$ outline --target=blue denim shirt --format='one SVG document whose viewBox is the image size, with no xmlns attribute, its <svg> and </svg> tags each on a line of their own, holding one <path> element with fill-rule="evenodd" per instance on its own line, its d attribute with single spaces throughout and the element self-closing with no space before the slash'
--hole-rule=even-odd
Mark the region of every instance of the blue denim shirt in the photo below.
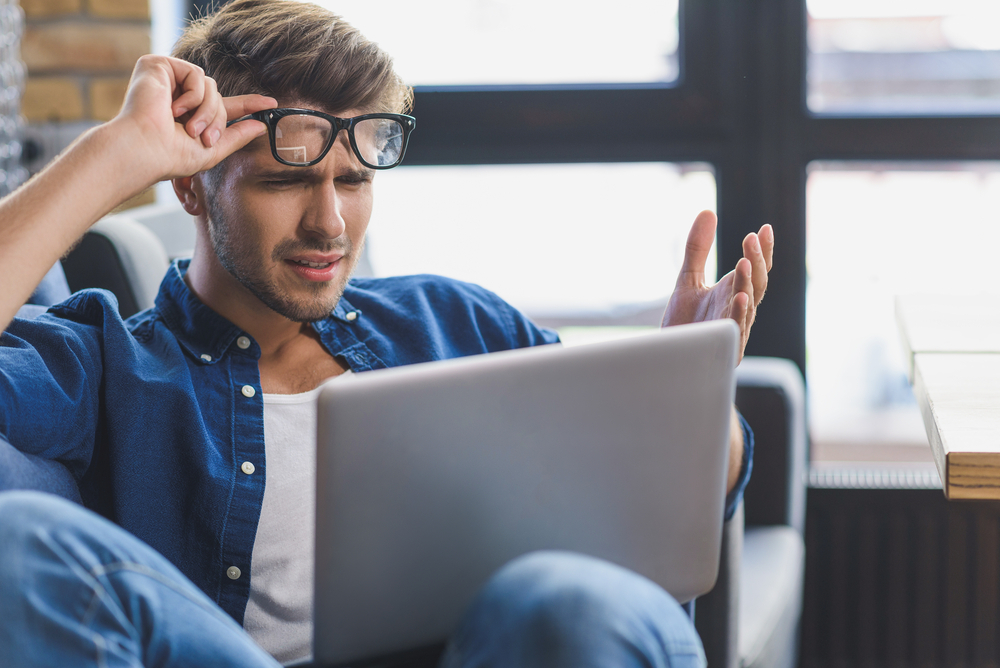
<svg viewBox="0 0 1000 668">
<path fill-rule="evenodd" d="M 66 464 L 78 481 L 84 504 L 125 528 L 163 554 L 241 624 L 249 595 L 251 555 L 262 504 L 266 469 L 258 345 L 247 334 L 199 301 L 182 279 L 188 261 L 179 261 L 169 268 L 153 308 L 122 322 L 113 296 L 101 290 L 81 291 L 34 320 L 15 319 L 0 339 L 0 435 L 20 450 Z M 494 294 L 475 286 L 430 275 L 380 279 L 352 279 L 331 316 L 313 324 L 325 348 L 355 372 L 557 342 L 556 333 L 536 326 Z M 753 439 L 744 423 L 746 445 L 742 481 L 727 500 L 727 516 L 732 513 L 749 476 Z M 234 581 L 225 575 L 230 566 L 238 566 L 244 575 Z M 242 474 L 240 464 L 251 461 L 259 474 Z"/>
</svg>

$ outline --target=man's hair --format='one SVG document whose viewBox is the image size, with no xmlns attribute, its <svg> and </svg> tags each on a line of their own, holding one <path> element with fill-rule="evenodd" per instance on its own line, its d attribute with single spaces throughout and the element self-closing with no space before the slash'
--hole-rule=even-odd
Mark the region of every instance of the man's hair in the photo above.
<svg viewBox="0 0 1000 668">
<path fill-rule="evenodd" d="M 380 112 L 406 112 L 411 108 L 412 92 L 394 71 L 392 58 L 377 45 L 335 14 L 316 5 L 288 0 L 235 0 L 213 13 L 192 22 L 174 47 L 173 56 L 198 65 L 215 80 L 222 96 L 256 93 L 284 100 L 296 100 L 316 104 L 333 113 L 350 109 Z"/>
</svg>

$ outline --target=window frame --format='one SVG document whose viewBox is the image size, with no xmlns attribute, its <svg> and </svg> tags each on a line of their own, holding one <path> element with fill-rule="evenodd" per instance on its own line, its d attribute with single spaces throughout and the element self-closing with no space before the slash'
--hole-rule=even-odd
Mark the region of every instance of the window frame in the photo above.
<svg viewBox="0 0 1000 668">
<path fill-rule="evenodd" d="M 652 161 L 709 163 L 717 179 L 718 259 L 720 269 L 734 266 L 741 255 L 741 238 L 768 222 L 775 226 L 776 248 L 767 299 L 759 313 L 746 353 L 789 358 L 805 371 L 805 202 L 806 168 L 813 160 L 1000 160 L 1000 116 L 941 115 L 916 117 L 814 114 L 806 106 L 807 14 L 804 0 L 770 0 L 756 4 L 738 0 L 679 0 L 679 79 L 669 84 L 550 86 L 416 87 L 414 113 L 421 124 L 408 149 L 406 165 L 444 165 Z M 853 241 L 845 238 L 845 253 Z"/>
<path fill-rule="evenodd" d="M 1000 116 L 939 115 L 927 116 L 820 115 L 809 111 L 806 103 L 807 19 L 805 0 L 679 0 L 678 80 L 669 83 L 529 86 L 416 86 L 413 112 L 420 123 L 407 148 L 406 165 L 462 165 L 661 161 L 707 163 L 715 169 L 717 190 L 719 268 L 733 267 L 741 256 L 741 239 L 767 222 L 775 226 L 776 244 L 767 300 L 759 312 L 746 354 L 791 358 L 804 372 L 806 275 L 805 204 L 806 168 L 811 161 L 949 161 L 1000 160 Z M 191 13 L 196 17 L 208 10 L 209 0 L 189 0 Z M 845 239 L 846 253 L 852 240 Z"/>
</svg>

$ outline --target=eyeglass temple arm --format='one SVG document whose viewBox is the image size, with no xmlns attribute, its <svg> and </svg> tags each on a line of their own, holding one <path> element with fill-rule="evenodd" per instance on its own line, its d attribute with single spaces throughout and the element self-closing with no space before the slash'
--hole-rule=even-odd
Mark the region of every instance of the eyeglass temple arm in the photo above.
<svg viewBox="0 0 1000 668">
<path fill-rule="evenodd" d="M 261 122 L 265 122 L 263 118 L 261 118 L 262 112 L 256 112 L 233 120 L 227 121 L 226 127 L 229 127 L 234 124 L 246 120 L 257 120 Z"/>
</svg>

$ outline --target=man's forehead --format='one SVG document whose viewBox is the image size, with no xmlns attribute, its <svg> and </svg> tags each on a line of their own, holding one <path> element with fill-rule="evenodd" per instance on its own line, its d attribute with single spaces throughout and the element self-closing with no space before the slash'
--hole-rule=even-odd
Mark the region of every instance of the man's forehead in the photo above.
<svg viewBox="0 0 1000 668">
<path fill-rule="evenodd" d="M 321 103 L 298 99 L 278 99 L 278 108 L 285 108 L 304 109 L 318 111 L 330 115 L 342 118 L 348 118 L 366 113 L 370 113 L 372 111 L 359 108 L 341 108 L 333 109 Z"/>
<path fill-rule="evenodd" d="M 268 134 L 265 133 L 250 142 L 236 153 L 245 155 L 249 157 L 254 157 L 258 154 L 264 154 L 271 155 L 269 140 Z"/>
</svg>

